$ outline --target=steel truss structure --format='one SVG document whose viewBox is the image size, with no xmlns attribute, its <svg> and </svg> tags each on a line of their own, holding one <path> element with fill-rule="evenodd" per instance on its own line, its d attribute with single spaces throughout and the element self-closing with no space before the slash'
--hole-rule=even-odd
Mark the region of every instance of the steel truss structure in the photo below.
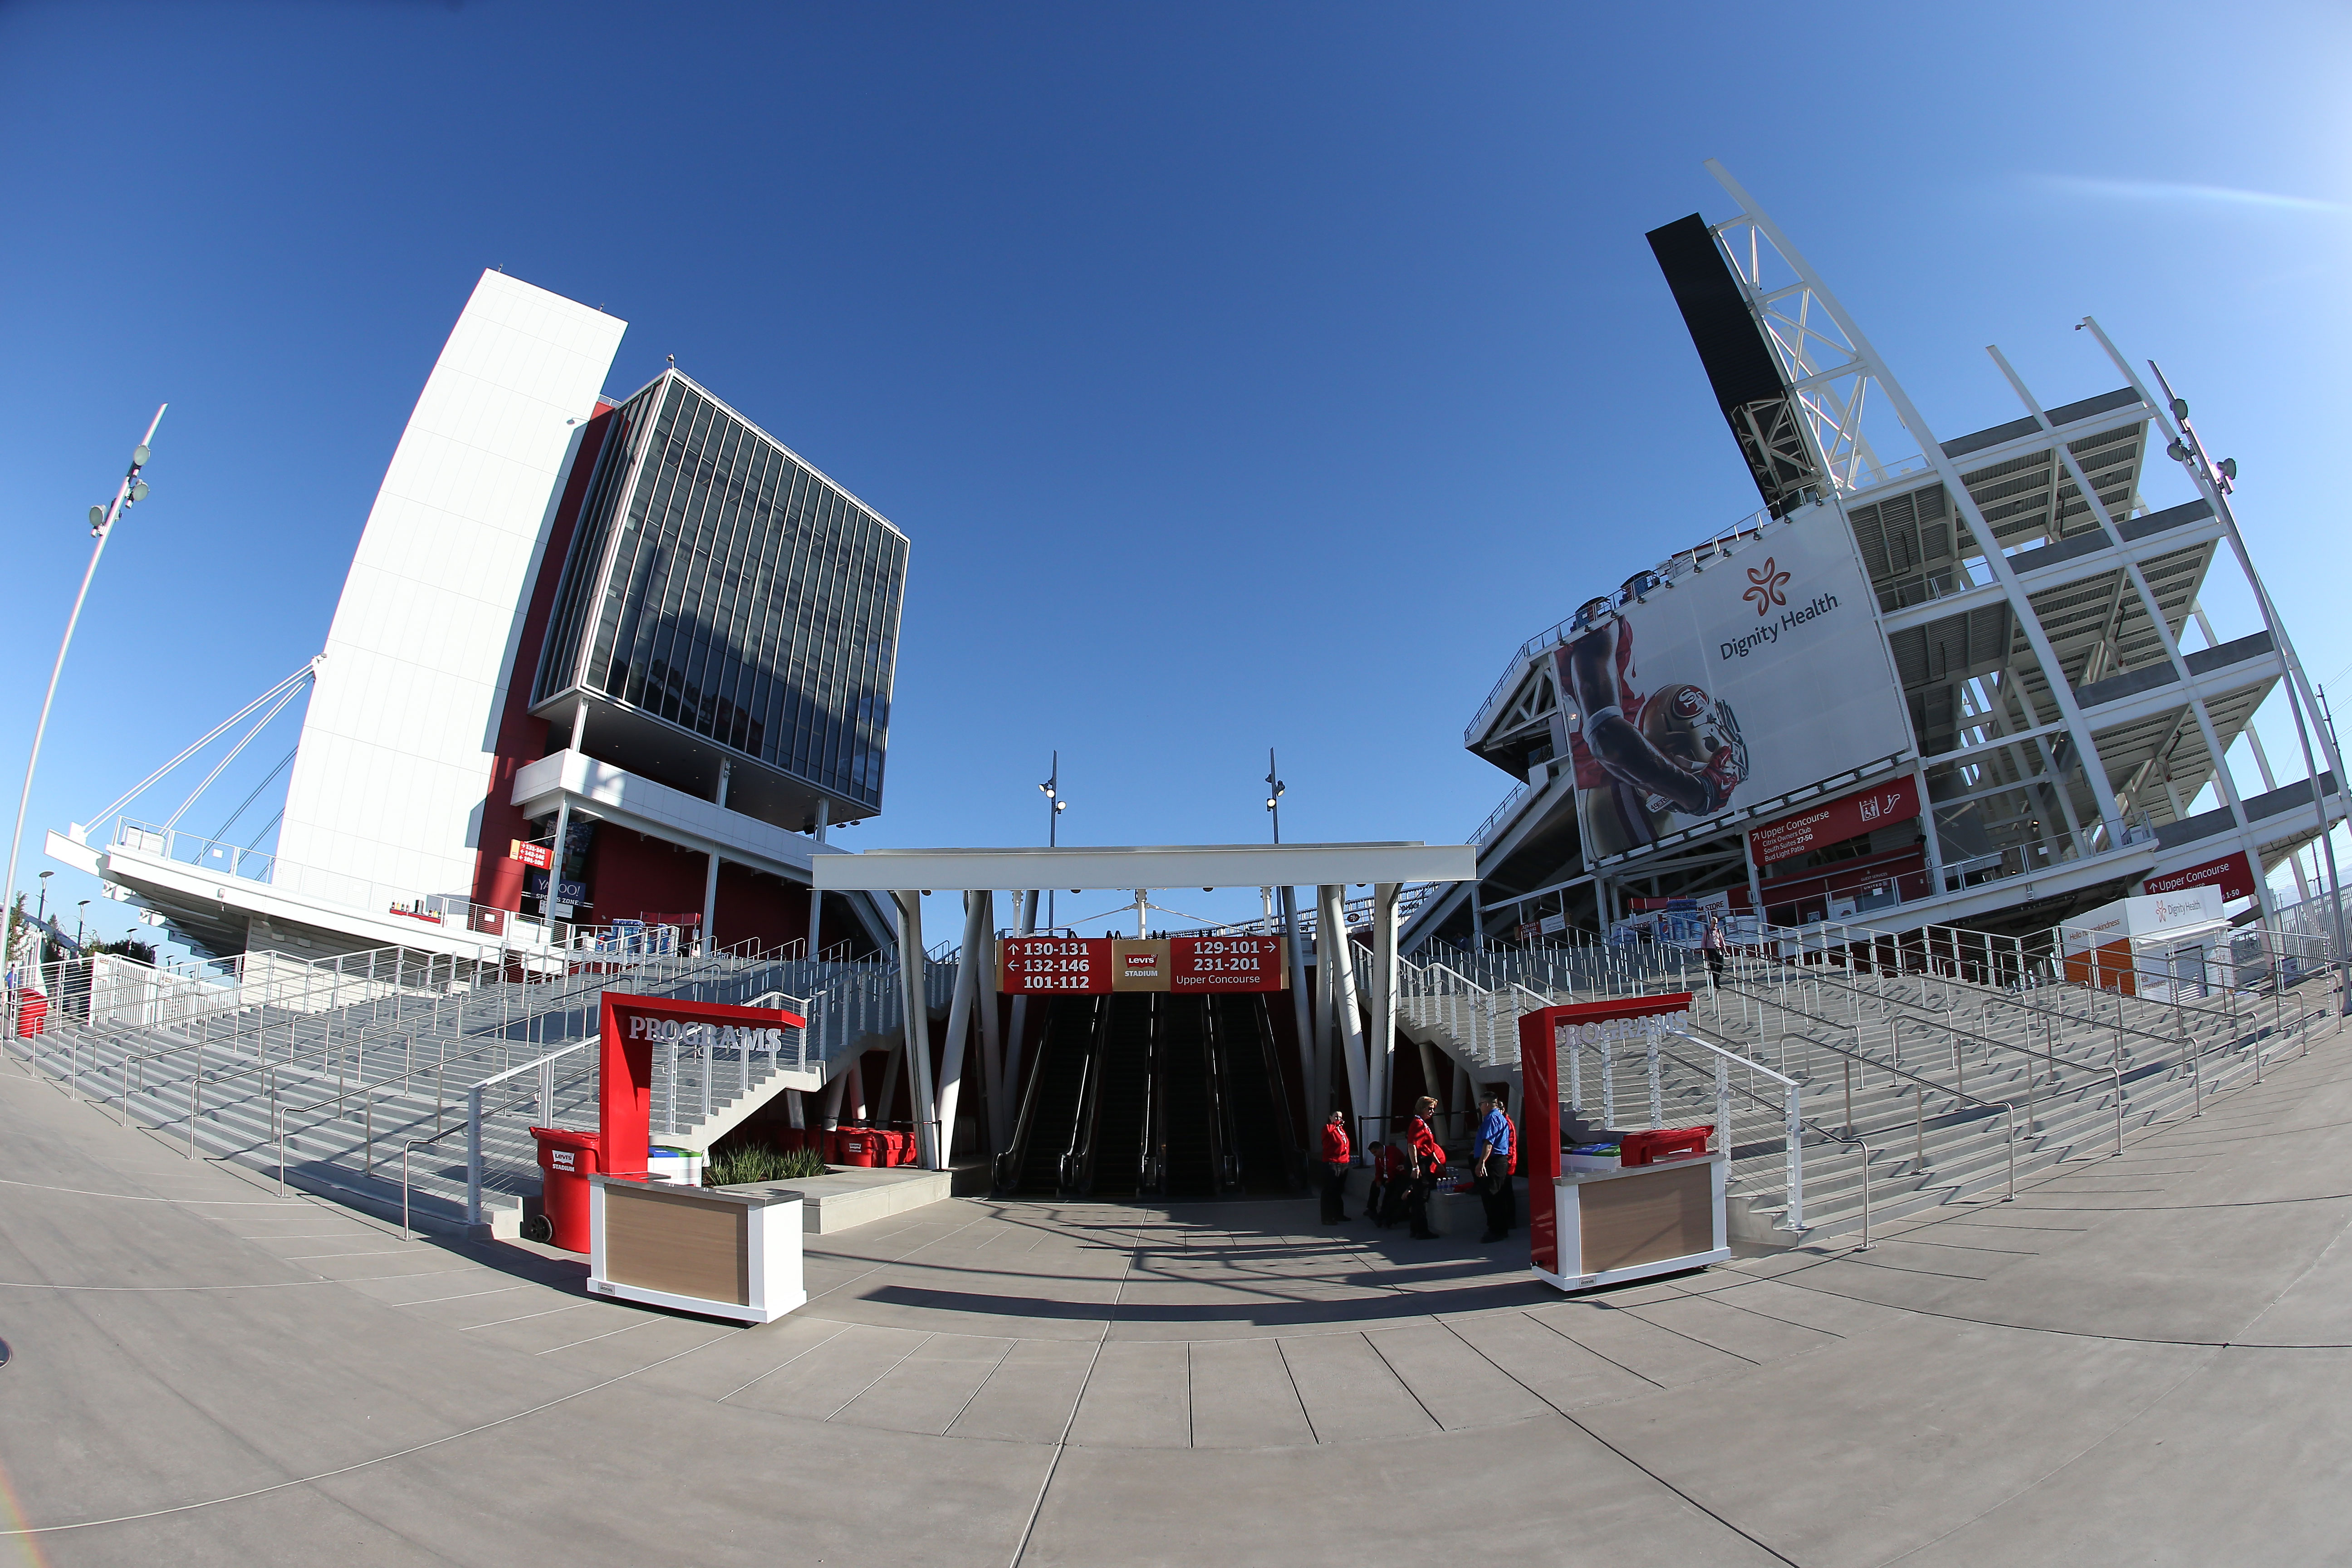
<svg viewBox="0 0 2352 1568">
<path fill-rule="evenodd" d="M 1721 223 L 1689 219 L 1652 235 L 1766 510 L 1632 581 L 1621 597 L 1637 596 L 1742 551 L 1801 506 L 1828 505 L 1850 531 L 1877 599 L 1874 614 L 1904 689 L 1911 722 L 1873 770 L 1912 773 L 1925 805 L 1926 883 L 1873 918 L 1902 924 L 1982 921 L 2137 889 L 2149 875 L 2244 854 L 2268 915 L 2267 871 L 2346 816 L 2341 763 L 2313 693 L 2228 509 L 2231 473 L 2209 460 L 2168 386 L 2160 401 L 2090 318 L 2082 322 L 2123 378 L 2117 390 L 2055 408 L 2042 404 L 1996 346 L 1987 350 L 2019 401 L 2021 418 L 1948 441 L 1939 440 L 1850 312 L 1776 223 L 1718 162 L 1706 165 L 1739 209 Z M 1526 780 L 1480 829 L 1481 881 L 1430 900 L 1407 930 L 1409 947 L 1468 917 L 1482 941 L 1530 912 L 1568 914 L 1572 892 L 1601 927 L 1637 879 L 1654 893 L 1684 894 L 1735 859 L 1753 826 L 1853 784 L 1844 773 L 1614 856 L 1596 857 L 1578 840 L 1564 700 L 1550 656 L 1576 629 L 1564 622 L 1521 647 L 1465 735 L 1468 748 Z M 2225 542 L 2253 590 L 2263 629 L 2217 641 L 2198 596 L 2206 571 Z M 1726 317 L 1691 296 L 1691 251 L 1702 232 L 1728 271 L 1780 384 L 1772 388 Z M 2306 757 L 2306 779 L 2280 786 L 2250 721 L 2283 680 Z M 2140 499 L 2140 469 L 2152 443 L 2184 466 L 2200 499 L 2154 512 Z M 2242 793 L 2224 758 L 2242 733 L 2257 759 L 2263 793 Z M 2181 637 L 2194 617 L 2207 646 L 2184 649 Z M 1746 871 L 1759 910 L 1770 893 Z M 2220 805 L 2191 810 L 2209 784 Z"/>
</svg>

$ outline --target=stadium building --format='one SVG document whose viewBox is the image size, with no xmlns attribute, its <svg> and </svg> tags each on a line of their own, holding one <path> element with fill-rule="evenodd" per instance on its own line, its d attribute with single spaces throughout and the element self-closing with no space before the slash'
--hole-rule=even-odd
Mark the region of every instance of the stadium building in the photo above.
<svg viewBox="0 0 2352 1568">
<path fill-rule="evenodd" d="M 2045 405 L 1993 349 L 2020 416 L 1952 438 L 1932 433 L 1851 317 L 1764 213 L 1712 164 L 1741 211 L 1725 223 L 1687 216 L 1648 238 L 1763 504 L 1755 514 L 1657 563 L 1629 561 L 1514 653 L 1465 732 L 1465 744 L 1516 782 L 1478 833 L 1479 881 L 1431 891 L 1412 915 L 1407 947 L 1590 940 L 1706 911 L 1790 928 L 1829 920 L 1895 933 L 1933 924 L 2009 934 L 2041 931 L 2123 896 L 2212 886 L 2252 918 L 2271 912 L 2267 875 L 2346 816 L 2327 728 L 2228 509 L 2233 463 L 2210 463 L 2172 393 L 2133 367 L 2088 318 L 2079 330 L 2104 378 L 2084 395 Z M 2250 720 L 2282 688 L 2306 753 L 2298 778 L 2281 784 Z M 2201 602 L 2215 572 L 2238 574 L 2258 615 L 2254 625 L 2217 630 Z M 2153 508 L 2141 496 L 2151 461 L 2179 464 L 2194 496 Z M 2224 760 L 2242 737 L 2260 784 L 2243 783 Z"/>
<path fill-rule="evenodd" d="M 51 855 L 92 872 L 199 952 L 321 953 L 395 945 L 457 957 L 570 944 L 581 928 L 668 925 L 705 941 L 887 946 L 890 928 L 867 897 L 815 899 L 809 868 L 833 826 L 879 812 L 908 542 L 889 521 L 673 367 L 617 403 L 601 394 L 626 323 L 494 270 L 483 274 L 426 381 L 366 521 L 321 656 L 199 742 L 216 742 L 241 724 L 231 758 L 310 688 L 280 819 L 243 841 L 186 831 L 187 805 L 162 822 L 122 814 L 153 780 L 48 843 Z"/>
</svg>

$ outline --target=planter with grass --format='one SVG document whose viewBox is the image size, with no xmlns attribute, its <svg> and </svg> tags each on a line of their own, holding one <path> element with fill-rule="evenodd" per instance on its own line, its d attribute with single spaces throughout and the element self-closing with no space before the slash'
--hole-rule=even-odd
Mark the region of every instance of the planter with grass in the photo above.
<svg viewBox="0 0 2352 1568">
<path fill-rule="evenodd" d="M 826 1174 L 828 1169 L 818 1152 L 805 1148 L 781 1152 L 761 1145 L 745 1145 L 719 1152 L 711 1157 L 706 1169 L 706 1184 L 716 1187 L 800 1180 Z"/>
</svg>

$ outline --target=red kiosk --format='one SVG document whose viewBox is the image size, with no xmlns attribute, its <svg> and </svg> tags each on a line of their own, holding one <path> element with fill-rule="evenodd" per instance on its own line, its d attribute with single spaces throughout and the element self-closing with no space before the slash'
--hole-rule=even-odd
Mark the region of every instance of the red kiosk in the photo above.
<svg viewBox="0 0 2352 1568">
<path fill-rule="evenodd" d="M 803 1304 L 802 1195 L 785 1187 L 745 1192 L 668 1184 L 648 1175 L 653 1055 L 656 1046 L 674 1041 L 746 1050 L 778 1047 L 784 1029 L 805 1027 L 805 1019 L 793 1012 L 609 993 L 603 997 L 599 1054 L 599 1129 L 596 1134 L 538 1128 L 546 1215 L 556 1244 L 590 1254 L 589 1290 L 595 1294 L 741 1321 L 766 1322 Z"/>
<path fill-rule="evenodd" d="M 1658 1019 L 1691 1011 L 1691 993 L 1549 1006 L 1524 1014 L 1518 1018 L 1532 1273 L 1561 1289 L 1575 1290 L 1697 1268 L 1729 1258 L 1725 1193 L 1728 1154 L 1706 1150 L 1707 1128 L 1655 1129 L 1624 1136 L 1617 1167 L 1564 1171 L 1559 1054 L 1565 1029 L 1583 1031 L 1576 1043 L 1641 1039 Z"/>
<path fill-rule="evenodd" d="M 748 1049 L 775 1046 L 777 1031 L 805 1026 L 805 1018 L 791 1012 L 606 992 L 603 996 L 599 1044 L 599 1125 L 597 1132 L 532 1127 L 542 1176 L 542 1206 L 552 1245 L 576 1252 L 592 1252 L 590 1178 L 602 1174 L 641 1182 L 648 1180 L 653 1052 L 656 1043 L 689 1038 L 698 1029 L 721 1030 L 721 1042 Z"/>
</svg>

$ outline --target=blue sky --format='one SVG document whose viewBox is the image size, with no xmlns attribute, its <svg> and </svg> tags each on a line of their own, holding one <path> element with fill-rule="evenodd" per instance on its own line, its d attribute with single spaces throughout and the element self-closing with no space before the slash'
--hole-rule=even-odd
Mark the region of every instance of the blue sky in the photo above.
<svg viewBox="0 0 2352 1568">
<path fill-rule="evenodd" d="M 1757 504 L 1642 234 L 1677 216 L 1732 210 L 1699 162 L 1722 157 L 1825 273 L 1942 435 L 2014 418 L 1990 342 L 2053 405 L 2115 384 L 2074 320 L 2094 312 L 2129 354 L 2158 357 L 2242 474 L 2242 518 L 2315 675 L 2352 667 L 2339 538 L 2352 228 L 2352 18 L 2338 6 L 2174 6 L 1465 7 L 107 5 L 0 5 L 0 513 L 19 658 L 0 690 L 0 778 L 12 803 L 47 661 L 89 544 L 84 525 L 157 401 L 170 400 L 144 504 L 112 542 L 66 677 L 28 826 L 28 885 L 41 830 L 89 812 L 319 648 L 355 540 L 407 411 L 478 269 L 492 265 L 627 319 L 613 393 L 677 363 L 888 516 L 915 541 L 885 812 L 851 843 L 1001 843 L 1041 838 L 1045 754 L 1062 750 L 1067 841 L 1150 843 L 1258 838 L 1265 748 L 1282 747 L 1287 837 L 1460 839 L 1510 784 L 1460 748 L 1461 729 L 1516 643 L 1632 571 Z M 230 777 L 183 825 L 208 833 L 244 791 Z M 2251 629 L 2250 610 L 2216 592 L 2222 636 Z M 2178 475 L 2151 473 L 2152 502 L 2185 498 Z"/>
</svg>

